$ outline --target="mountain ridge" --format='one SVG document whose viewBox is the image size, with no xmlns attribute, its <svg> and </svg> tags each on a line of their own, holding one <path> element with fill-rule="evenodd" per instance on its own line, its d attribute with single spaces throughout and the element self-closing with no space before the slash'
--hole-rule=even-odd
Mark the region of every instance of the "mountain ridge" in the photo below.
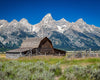
<svg viewBox="0 0 100 80">
<path fill-rule="evenodd" d="M 95 50 L 99 50 L 100 48 L 100 28 L 93 25 L 90 25 L 85 22 L 82 18 L 78 19 L 76 22 L 72 22 L 72 23 L 63 18 L 59 20 L 55 21 L 52 16 L 49 12 L 48 14 L 44 16 L 42 20 L 38 23 L 34 25 L 30 24 L 27 19 L 23 18 L 19 21 L 15 20 L 16 19 L 12 20 L 9 24 L 9 22 L 5 20 L 0 20 L 0 41 L 2 44 L 3 45 L 7 47 L 8 49 L 10 46 L 10 49 L 17 48 L 20 46 L 23 39 L 26 39 L 26 37 L 45 37 L 47 36 L 53 43 L 54 47 L 59 48 L 65 50 L 83 50 L 91 48 L 91 49 Z"/>
</svg>

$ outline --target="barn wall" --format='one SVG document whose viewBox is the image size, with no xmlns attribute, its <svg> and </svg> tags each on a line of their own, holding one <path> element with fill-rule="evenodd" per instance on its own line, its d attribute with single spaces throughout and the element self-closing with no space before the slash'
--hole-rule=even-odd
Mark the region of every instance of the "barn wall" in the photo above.
<svg viewBox="0 0 100 80">
<path fill-rule="evenodd" d="M 55 53 L 54 55 L 61 56 L 65 56 L 66 55 L 66 51 L 63 51 L 58 49 L 54 49 Z"/>
<path fill-rule="evenodd" d="M 19 53 L 10 53 L 6 52 L 6 58 L 11 58 L 16 59 L 20 57 L 21 57 L 23 56 Z"/>
<path fill-rule="evenodd" d="M 52 45 L 48 40 L 43 43 L 41 43 L 39 49 L 40 49 L 40 53 L 43 54 L 49 54 L 47 55 L 55 53 L 54 52 L 54 50 Z"/>
</svg>

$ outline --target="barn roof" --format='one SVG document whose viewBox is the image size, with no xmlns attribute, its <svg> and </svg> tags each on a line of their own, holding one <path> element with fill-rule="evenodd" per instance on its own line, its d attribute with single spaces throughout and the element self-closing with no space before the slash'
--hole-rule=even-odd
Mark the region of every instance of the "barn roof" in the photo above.
<svg viewBox="0 0 100 80">
<path fill-rule="evenodd" d="M 38 48 L 41 43 L 41 41 L 45 40 L 43 39 L 49 39 L 47 37 L 43 38 L 36 37 L 34 38 L 28 38 L 25 40 L 23 40 L 23 41 L 20 48 L 8 51 L 6 52 L 24 52 L 34 48 Z M 50 40 L 50 42 L 51 42 L 51 41 Z"/>
<path fill-rule="evenodd" d="M 39 45 L 42 39 L 43 40 L 45 38 L 40 38 L 36 37 L 34 38 L 27 38 L 25 41 L 24 39 L 22 45 L 21 43 L 21 48 L 29 47 L 33 48 L 37 48 Z"/>
<path fill-rule="evenodd" d="M 24 52 L 29 50 L 33 48 L 17 48 L 19 49 L 15 49 L 7 51 L 8 52 Z"/>
</svg>

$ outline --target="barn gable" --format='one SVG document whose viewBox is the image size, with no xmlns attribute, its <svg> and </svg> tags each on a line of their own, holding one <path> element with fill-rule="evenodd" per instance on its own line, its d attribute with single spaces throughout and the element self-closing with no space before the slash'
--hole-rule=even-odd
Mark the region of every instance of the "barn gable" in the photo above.
<svg viewBox="0 0 100 80">
<path fill-rule="evenodd" d="M 39 52 L 42 54 L 54 54 L 54 51 L 52 43 L 46 36 L 42 41 L 41 39 L 41 41 L 38 48 L 39 48 Z"/>
</svg>

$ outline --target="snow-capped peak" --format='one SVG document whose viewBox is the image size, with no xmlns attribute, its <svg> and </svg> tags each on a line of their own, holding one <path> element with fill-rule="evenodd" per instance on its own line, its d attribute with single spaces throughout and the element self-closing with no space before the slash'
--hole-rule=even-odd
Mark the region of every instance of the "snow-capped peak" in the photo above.
<svg viewBox="0 0 100 80">
<path fill-rule="evenodd" d="M 4 22 L 8 23 L 8 21 L 3 19 L 4 20 L 0 20 L 1 23 L 6 23 Z"/>
<path fill-rule="evenodd" d="M 81 18 L 77 20 L 76 23 L 87 23 Z"/>
<path fill-rule="evenodd" d="M 61 21 L 66 21 L 66 19 L 62 18 Z"/>
<path fill-rule="evenodd" d="M 0 28 L 6 26 L 8 23 L 8 21 L 4 20 L 0 20 Z"/>
<path fill-rule="evenodd" d="M 27 23 L 28 22 L 27 19 L 23 18 L 18 22 L 23 23 Z"/>
<path fill-rule="evenodd" d="M 19 22 L 15 19 L 14 19 L 10 22 L 12 23 L 16 23 Z"/>
<path fill-rule="evenodd" d="M 53 21 L 53 19 L 50 13 L 49 13 L 45 16 L 44 17 L 41 22 L 42 23 L 46 24 L 52 21 Z"/>
<path fill-rule="evenodd" d="M 53 19 L 50 13 L 49 13 L 45 16 L 44 17 L 42 20 L 52 20 Z"/>
<path fill-rule="evenodd" d="M 46 17 L 52 17 L 51 14 L 52 13 L 48 13 L 48 14 L 44 16 Z"/>
<path fill-rule="evenodd" d="M 0 27 L 4 25 L 8 24 L 8 21 L 4 20 L 0 20 Z"/>
<path fill-rule="evenodd" d="M 65 19 L 63 18 L 58 21 L 62 22 L 69 22 Z"/>
</svg>

